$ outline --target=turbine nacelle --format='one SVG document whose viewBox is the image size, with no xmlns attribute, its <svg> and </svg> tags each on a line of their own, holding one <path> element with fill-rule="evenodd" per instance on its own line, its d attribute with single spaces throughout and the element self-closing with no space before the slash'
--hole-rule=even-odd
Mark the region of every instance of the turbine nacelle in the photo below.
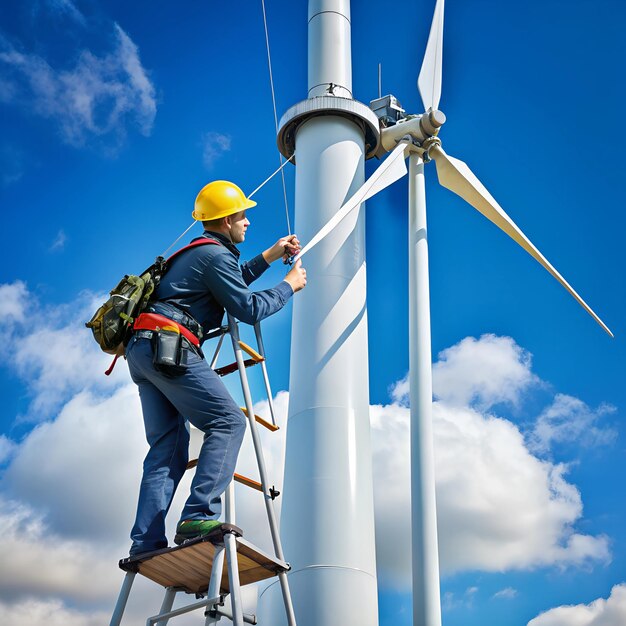
<svg viewBox="0 0 626 626">
<path fill-rule="evenodd" d="M 438 110 L 433 110 L 426 113 L 418 115 L 411 115 L 399 120 L 396 124 L 381 129 L 381 136 L 379 148 L 376 154 L 379 158 L 387 152 L 392 151 L 400 141 L 405 138 L 409 137 L 414 144 L 421 147 L 430 139 L 437 136 L 441 127 L 446 122 L 446 117 L 444 113 Z"/>
</svg>

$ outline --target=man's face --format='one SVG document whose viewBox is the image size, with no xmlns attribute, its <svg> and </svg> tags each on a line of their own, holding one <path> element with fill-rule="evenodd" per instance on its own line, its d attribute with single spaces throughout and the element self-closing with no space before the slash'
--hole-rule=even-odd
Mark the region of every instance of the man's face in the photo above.
<svg viewBox="0 0 626 626">
<path fill-rule="evenodd" d="M 227 220 L 230 220 L 230 236 L 233 243 L 237 244 L 242 243 L 245 239 L 246 230 L 250 224 L 249 220 L 246 217 L 246 210 L 242 211 L 227 217 Z"/>
</svg>

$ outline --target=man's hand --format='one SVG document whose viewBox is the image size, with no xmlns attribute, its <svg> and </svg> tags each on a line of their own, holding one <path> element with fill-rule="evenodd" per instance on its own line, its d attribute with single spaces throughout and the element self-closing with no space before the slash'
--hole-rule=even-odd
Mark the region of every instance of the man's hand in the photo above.
<svg viewBox="0 0 626 626">
<path fill-rule="evenodd" d="M 292 288 L 294 293 L 302 289 L 306 286 L 306 270 L 302 266 L 302 262 L 300 258 L 298 260 L 286 276 L 284 280 L 289 283 Z"/>
<path fill-rule="evenodd" d="M 270 264 L 281 258 L 286 262 L 288 258 L 297 254 L 301 248 L 300 243 L 295 234 L 280 238 L 272 247 L 265 250 L 262 254 L 267 263 Z"/>
</svg>

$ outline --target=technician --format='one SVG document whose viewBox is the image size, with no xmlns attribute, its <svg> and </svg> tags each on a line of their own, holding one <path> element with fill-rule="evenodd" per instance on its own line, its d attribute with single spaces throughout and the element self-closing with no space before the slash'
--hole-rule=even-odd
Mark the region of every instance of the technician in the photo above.
<svg viewBox="0 0 626 626">
<path fill-rule="evenodd" d="M 136 519 L 131 532 L 131 556 L 167 547 L 165 519 L 178 484 L 185 471 L 188 460 L 189 433 L 186 427 L 187 420 L 205 434 L 190 492 L 177 527 L 175 540 L 177 544 L 210 532 L 220 525 L 221 496 L 232 478 L 246 425 L 244 414 L 232 398 L 218 375 L 211 368 L 194 342 L 200 344 L 209 331 L 221 326 L 225 310 L 243 323 L 253 324 L 279 311 L 294 293 L 306 287 L 306 272 L 299 260 L 281 282 L 273 288 L 255 292 L 248 288 L 274 261 L 294 255 L 301 249 L 296 235 L 282 237 L 271 247 L 250 261 L 239 264 L 238 244 L 244 242 L 250 222 L 245 212 L 256 205 L 235 184 L 225 181 L 214 181 L 205 186 L 196 197 L 193 218 L 203 223 L 207 245 L 197 245 L 176 256 L 161 280 L 156 293 L 126 349 L 126 356 L 132 380 L 138 385 L 147 440 L 150 448 L 144 461 Z"/>
</svg>

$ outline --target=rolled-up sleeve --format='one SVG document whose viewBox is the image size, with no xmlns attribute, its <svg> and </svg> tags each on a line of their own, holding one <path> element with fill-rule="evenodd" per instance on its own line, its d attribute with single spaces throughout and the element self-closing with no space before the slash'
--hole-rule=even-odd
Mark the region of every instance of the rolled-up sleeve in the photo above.
<svg viewBox="0 0 626 626">
<path fill-rule="evenodd" d="M 220 305 L 224 307 L 226 311 L 242 322 L 250 324 L 254 324 L 273 314 L 282 308 L 293 294 L 293 290 L 287 282 L 283 281 L 273 288 L 255 292 L 250 290 L 244 277 L 243 272 L 234 256 L 226 250 L 220 250 L 209 259 L 207 256 L 203 274 L 203 279 L 207 288 Z M 257 261 L 258 256 L 246 265 L 247 277 L 256 278 L 253 262 L 257 262 L 257 270 L 261 268 L 261 263 L 267 265 L 261 255 L 261 262 Z"/>
</svg>

